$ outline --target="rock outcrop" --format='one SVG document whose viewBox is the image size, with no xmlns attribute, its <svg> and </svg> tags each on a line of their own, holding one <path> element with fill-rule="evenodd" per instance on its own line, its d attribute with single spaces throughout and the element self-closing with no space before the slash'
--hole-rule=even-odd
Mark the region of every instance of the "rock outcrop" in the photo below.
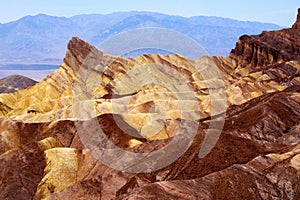
<svg viewBox="0 0 300 200">
<path fill-rule="evenodd" d="M 145 55 L 130 59 L 106 54 L 78 38 L 72 38 L 68 45 L 66 56 L 60 68 L 39 83 L 24 90 L 20 90 L 14 93 L 0 95 L 0 169 L 0 199 L 195 199 L 299 199 L 300 163 L 300 101 L 299 16 L 292 28 L 278 31 L 265 32 L 258 36 L 242 36 L 229 57 L 204 57 L 194 60 L 188 59 L 181 55 Z M 170 160 L 174 154 L 176 159 Z"/>
<path fill-rule="evenodd" d="M 298 10 L 298 14 L 297 19 L 292 28 L 285 29 L 278 31 L 273 31 L 267 32 L 265 31 L 259 35 L 252 36 L 244 35 L 240 37 L 236 45 L 235 49 L 232 50 L 230 57 L 238 61 L 238 65 L 239 64 L 244 67 L 249 67 L 254 70 L 263 67 L 267 67 L 272 64 L 279 63 L 287 62 L 291 60 L 300 60 L 300 16 L 300 10 Z"/>
</svg>

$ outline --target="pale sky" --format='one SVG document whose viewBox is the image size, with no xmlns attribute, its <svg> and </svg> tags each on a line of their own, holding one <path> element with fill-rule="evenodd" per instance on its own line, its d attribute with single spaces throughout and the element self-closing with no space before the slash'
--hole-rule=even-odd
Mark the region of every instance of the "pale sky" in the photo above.
<svg viewBox="0 0 300 200">
<path fill-rule="evenodd" d="M 35 15 L 40 13 L 57 16 L 64 16 L 69 17 L 74 15 L 95 13 L 104 14 L 120 11 L 130 11 L 134 10 L 141 11 L 147 11 L 158 12 L 166 14 L 186 16 L 217 16 L 241 20 L 267 22 L 274 23 L 283 26 L 291 26 L 296 18 L 297 12 L 297 8 L 300 7 L 300 0 L 224 0 L 209 0 L 205 1 L 201 0 L 105 0 L 24 0 L 0 0 L 0 23 L 4 23 L 16 20 L 27 15 Z"/>
</svg>

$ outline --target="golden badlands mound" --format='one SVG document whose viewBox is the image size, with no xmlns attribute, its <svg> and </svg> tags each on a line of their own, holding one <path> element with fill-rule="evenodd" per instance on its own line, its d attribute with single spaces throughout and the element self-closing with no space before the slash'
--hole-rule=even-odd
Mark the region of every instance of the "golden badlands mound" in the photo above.
<svg viewBox="0 0 300 200">
<path fill-rule="evenodd" d="M 125 58 L 106 54 L 78 38 L 74 37 L 70 40 L 65 58 L 59 69 L 40 82 L 26 89 L 0 94 L 0 199 L 158 199 L 264 199 L 299 199 L 300 163 L 300 111 L 300 13 L 292 28 L 268 32 L 253 36 L 241 36 L 229 57 L 202 57 L 192 60 L 180 55 L 144 55 L 134 58 Z M 95 121 L 106 137 L 117 147 L 131 153 L 149 153 L 166 147 L 177 137 L 178 131 L 182 143 L 189 143 L 188 147 L 180 154 L 180 146 L 168 150 L 179 155 L 177 159 L 155 170 L 136 173 L 116 170 L 126 159 L 130 161 L 131 157 L 112 155 L 110 164 L 104 163 L 93 156 L 91 148 L 87 148 L 86 141 L 93 142 L 94 147 L 102 147 L 93 133 Z M 150 169 L 159 164 L 161 153 L 151 163 L 146 160 L 132 161 L 130 169 L 144 168 Z M 206 149 L 208 154 L 199 158 L 199 152 L 209 139 L 212 149 Z M 216 134 L 218 126 L 222 131 L 215 141 L 208 136 Z M 191 132 L 195 132 L 190 143 L 185 139 Z M 217 124 L 212 131 L 211 124 Z"/>
</svg>

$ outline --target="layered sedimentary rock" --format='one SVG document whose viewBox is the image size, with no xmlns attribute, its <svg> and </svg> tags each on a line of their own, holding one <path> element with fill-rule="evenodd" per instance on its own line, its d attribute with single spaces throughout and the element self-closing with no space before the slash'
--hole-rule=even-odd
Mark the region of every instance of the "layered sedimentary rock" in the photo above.
<svg viewBox="0 0 300 200">
<path fill-rule="evenodd" d="M 298 145 L 285 150 L 280 153 L 275 153 L 257 157 L 245 164 L 235 164 L 227 168 L 196 179 L 164 181 L 148 184 L 120 196 L 115 199 L 155 199 L 152 197 L 158 197 L 162 199 L 243 199 L 300 199 L 298 187 L 299 177 L 300 150 Z"/>
<path fill-rule="evenodd" d="M 299 27 L 300 15 L 292 28 L 278 31 L 265 32 L 258 36 L 242 36 L 229 57 L 204 57 L 194 60 L 188 59 L 181 55 L 145 55 L 134 58 L 126 58 L 109 55 L 102 52 L 76 37 L 69 42 L 66 56 L 60 68 L 36 85 L 13 93 L 0 95 L 0 166 L 0 199 L 9 199 L 183 199 L 299 199 L 300 159 L 300 130 Z M 160 154 L 151 154 L 161 149 L 166 149 Z M 147 155 L 141 159 L 137 159 L 140 154 Z M 177 141 L 173 147 L 171 141 Z M 122 149 L 123 153 L 115 152 Z"/>
<path fill-rule="evenodd" d="M 175 100 L 179 98 L 186 98 L 184 95 L 171 97 L 174 91 L 170 91 L 166 93 L 170 85 L 176 85 L 175 91 L 179 94 L 179 89 L 182 93 L 194 92 L 194 94 L 190 94 L 186 100 L 194 100 L 194 106 L 198 106 L 201 118 L 211 114 L 210 102 L 210 98 L 212 91 L 216 94 L 221 94 L 217 97 L 221 101 L 226 99 L 226 106 L 235 105 L 243 103 L 250 99 L 257 97 L 265 93 L 282 90 L 291 85 L 299 84 L 299 66 L 298 61 L 289 61 L 285 63 L 277 63 L 268 70 L 264 69 L 263 67 L 259 70 L 254 71 L 250 68 L 246 68 L 241 65 L 242 60 L 225 57 L 203 57 L 196 60 L 191 60 L 179 55 L 145 55 L 132 59 L 125 58 L 108 55 L 101 52 L 88 44 L 77 38 L 73 38 L 68 45 L 68 51 L 61 67 L 41 82 L 26 90 L 11 94 L 5 94 L 0 96 L 0 101 L 2 105 L 0 110 L 4 115 L 24 121 L 33 122 L 46 122 L 56 119 L 70 119 L 78 117 L 74 115 L 71 111 L 78 98 L 82 98 L 86 100 L 94 100 L 97 106 L 95 115 L 113 113 L 109 98 L 118 99 L 119 102 L 126 101 L 126 96 L 130 95 L 137 101 L 132 103 L 132 108 L 138 105 L 148 104 L 153 100 L 154 105 L 159 102 L 163 103 L 167 95 Z M 152 73 L 157 73 L 151 69 L 151 65 L 161 66 L 162 73 L 177 73 L 182 76 L 179 84 L 178 80 L 161 86 L 141 85 L 140 79 L 152 70 Z M 129 73 L 138 73 L 141 75 L 136 79 L 127 80 L 125 74 Z M 122 87 L 124 81 L 131 81 L 130 88 Z M 122 112 L 121 108 L 114 107 L 116 112 Z M 3 107 L 14 108 L 8 112 Z M 82 93 L 84 89 L 85 96 L 81 96 L 76 93 Z M 26 115 L 31 111 L 38 115 Z M 153 94 L 157 94 L 158 98 L 153 99 Z M 174 101 L 173 107 L 180 106 Z M 141 86 L 135 88 L 132 86 L 136 84 Z M 225 109 L 220 108 L 219 112 Z M 170 74 L 165 77 L 170 78 Z"/>
<path fill-rule="evenodd" d="M 249 66 L 253 70 L 263 67 L 267 67 L 275 63 L 284 63 L 293 60 L 299 60 L 300 56 L 300 38 L 299 40 L 300 33 L 300 29 L 299 25 L 300 21 L 300 11 L 298 11 L 297 19 L 292 28 L 289 28 L 277 31 L 263 32 L 259 35 L 253 36 L 244 35 L 240 37 L 236 45 L 235 50 L 234 48 L 229 56 L 238 60 L 239 60 L 239 64 L 245 67 Z"/>
<path fill-rule="evenodd" d="M 287 197 L 295 200 L 300 191 L 297 185 L 299 169 L 299 120 L 300 116 L 299 109 L 300 103 L 299 86 L 285 91 L 272 94 L 267 94 L 244 104 L 240 107 L 230 107 L 223 131 L 215 147 L 210 154 L 203 159 L 199 159 L 198 155 L 207 121 L 202 122 L 197 134 L 189 149 L 176 161 L 170 165 L 156 172 L 139 174 L 120 172 L 106 166 L 92 156 L 90 151 L 84 148 L 72 121 L 61 121 L 53 124 L 43 123 L 25 124 L 21 122 L 16 123 L 8 119 L 1 119 L 1 126 L 6 133 L 2 135 L 6 142 L 1 143 L 1 155 L 0 159 L 5 173 L 1 177 L 3 185 L 2 196 L 12 198 L 26 191 L 37 198 L 64 199 L 82 198 L 87 199 L 110 199 L 116 197 L 122 199 L 127 197 L 145 199 L 158 195 L 167 198 L 177 198 L 196 199 L 202 197 L 213 199 L 218 197 L 229 198 L 237 198 L 243 195 L 248 198 L 276 198 Z M 118 127 L 112 115 L 104 115 L 97 118 L 102 129 L 112 142 L 126 150 L 136 152 L 143 152 L 163 147 L 169 140 L 148 141 L 131 149 L 126 143 L 135 137 L 128 135 Z M 21 173 L 28 173 L 19 177 L 18 172 L 23 164 L 27 171 Z M 250 192 L 243 189 L 241 184 L 254 189 Z M 29 188 L 24 179 L 34 180 Z M 20 159 L 20 163 L 14 162 L 16 158 Z M 265 108 L 271 109 L 267 112 L 263 112 Z M 222 186 L 223 181 L 229 183 Z M 233 193 L 236 189 L 240 193 Z M 267 169 L 272 170 L 266 174 Z M 34 166 L 38 169 L 30 169 Z M 221 188 L 219 191 L 213 188 Z"/>
</svg>

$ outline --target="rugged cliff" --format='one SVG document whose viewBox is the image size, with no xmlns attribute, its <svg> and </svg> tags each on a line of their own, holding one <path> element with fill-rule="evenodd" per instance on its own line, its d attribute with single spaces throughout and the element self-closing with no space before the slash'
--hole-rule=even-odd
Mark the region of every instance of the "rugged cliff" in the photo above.
<svg viewBox="0 0 300 200">
<path fill-rule="evenodd" d="M 237 43 L 235 48 L 231 52 L 230 57 L 238 61 L 241 66 L 246 67 L 246 66 L 250 67 L 254 70 L 258 68 L 265 67 L 277 63 L 282 63 L 287 62 L 293 60 L 299 60 L 300 58 L 300 10 L 298 10 L 298 14 L 297 19 L 292 28 L 285 29 L 278 31 L 271 31 L 269 32 L 265 31 L 258 35 L 252 36 L 244 35 L 240 37 Z"/>
</svg>

